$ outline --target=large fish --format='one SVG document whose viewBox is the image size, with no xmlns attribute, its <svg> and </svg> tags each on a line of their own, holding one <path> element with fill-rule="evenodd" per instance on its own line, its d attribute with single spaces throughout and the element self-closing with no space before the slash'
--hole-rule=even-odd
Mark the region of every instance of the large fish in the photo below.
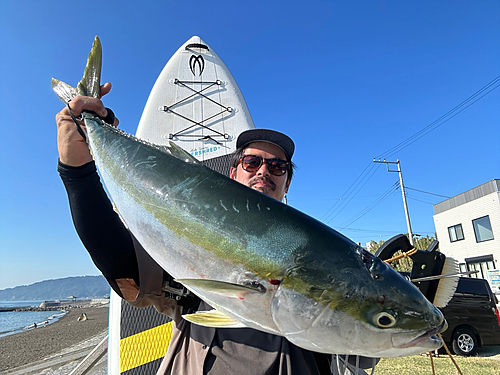
<svg viewBox="0 0 500 375">
<path fill-rule="evenodd" d="M 93 113 L 84 112 L 83 116 L 90 148 L 107 189 L 126 225 L 152 257 L 167 271 L 213 307 L 214 311 L 185 317 L 196 323 L 221 327 L 244 326 L 283 336 L 297 345 L 317 352 L 355 354 L 373 357 L 392 357 L 410 355 L 439 348 L 442 343 L 436 335 L 446 326 L 443 316 L 415 287 L 382 261 L 333 229 L 295 209 L 209 169 L 173 143 L 167 147 L 151 145 L 108 125 Z M 76 89 L 53 78 L 52 87 L 65 104 L 76 95 L 99 96 L 101 49 L 97 36 L 82 79 Z"/>
</svg>

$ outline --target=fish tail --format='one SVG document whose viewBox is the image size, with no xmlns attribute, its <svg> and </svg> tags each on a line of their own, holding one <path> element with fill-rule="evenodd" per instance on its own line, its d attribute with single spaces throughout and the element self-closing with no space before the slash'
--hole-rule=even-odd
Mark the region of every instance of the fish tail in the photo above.
<svg viewBox="0 0 500 375">
<path fill-rule="evenodd" d="M 66 104 L 70 102 L 72 98 L 73 98 L 78 95 L 78 93 L 77 89 L 59 80 L 52 78 L 52 88 L 58 97 Z"/>
<path fill-rule="evenodd" d="M 102 62 L 102 47 L 99 38 L 96 36 L 91 50 L 89 54 L 83 76 L 76 88 L 73 87 L 59 80 L 52 78 L 52 87 L 57 96 L 66 104 L 77 95 L 88 96 L 99 98 L 100 96 L 100 82 Z"/>
</svg>

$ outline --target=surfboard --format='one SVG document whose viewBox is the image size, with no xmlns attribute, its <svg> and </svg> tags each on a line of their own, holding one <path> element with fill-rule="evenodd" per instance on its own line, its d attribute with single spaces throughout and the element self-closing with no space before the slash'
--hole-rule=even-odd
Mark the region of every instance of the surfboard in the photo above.
<svg viewBox="0 0 500 375">
<path fill-rule="evenodd" d="M 177 50 L 161 72 L 151 92 L 139 124 L 136 136 L 155 144 L 165 144 L 171 140 L 201 161 L 205 161 L 226 156 L 234 151 L 237 137 L 242 131 L 255 127 L 242 94 L 231 73 L 220 58 L 211 47 L 198 36 L 193 36 Z"/>
<path fill-rule="evenodd" d="M 151 143 L 162 145 L 174 142 L 209 167 L 228 176 L 230 167 L 230 154 L 236 150 L 236 139 L 240 133 L 254 127 L 247 105 L 239 88 L 229 70 L 212 48 L 198 36 L 193 36 L 178 49 L 165 65 L 151 91 L 137 129 L 136 136 Z M 110 314 L 108 344 L 108 374 L 150 374 L 156 372 L 167 350 L 171 335 L 172 324 L 167 316 L 159 313 L 152 307 L 139 309 L 132 306 L 121 299 L 116 293 L 112 292 L 110 304 Z"/>
</svg>

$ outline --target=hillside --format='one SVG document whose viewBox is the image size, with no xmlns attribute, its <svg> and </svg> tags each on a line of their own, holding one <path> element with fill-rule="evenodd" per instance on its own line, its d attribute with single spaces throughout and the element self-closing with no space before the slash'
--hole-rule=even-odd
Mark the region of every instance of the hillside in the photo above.
<svg viewBox="0 0 500 375">
<path fill-rule="evenodd" d="M 38 300 L 56 300 L 65 299 L 69 296 L 74 296 L 78 298 L 102 298 L 110 295 L 110 287 L 103 276 L 81 276 L 79 277 L 72 277 L 50 280 L 41 281 L 30 285 L 26 285 L 0 290 L 0 300 L 9 301 Z"/>
</svg>

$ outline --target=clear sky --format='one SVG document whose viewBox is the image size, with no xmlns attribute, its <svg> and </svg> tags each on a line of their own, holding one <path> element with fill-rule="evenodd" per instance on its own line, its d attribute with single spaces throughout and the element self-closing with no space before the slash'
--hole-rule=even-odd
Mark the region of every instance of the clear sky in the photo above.
<svg viewBox="0 0 500 375">
<path fill-rule="evenodd" d="M 114 87 L 104 103 L 115 111 L 123 129 L 134 134 L 150 91 L 160 71 L 175 51 L 194 34 L 200 36 L 217 52 L 234 76 L 244 96 L 256 126 L 276 129 L 290 135 L 295 141 L 297 171 L 289 193 L 289 204 L 327 223 L 357 242 L 380 241 L 407 230 L 400 190 L 393 189 L 399 175 L 387 172 L 385 165 L 371 163 L 374 157 L 401 162 L 413 232 L 423 235 L 435 235 L 432 205 L 500 176 L 500 156 L 499 147 L 500 89 L 493 90 L 500 82 L 492 85 L 454 111 L 449 112 L 500 76 L 500 3 L 495 0 L 448 1 L 440 0 L 404 1 L 360 0 L 192 1 L 52 1 L 0 0 L 0 177 L 0 289 L 61 277 L 98 274 L 72 227 L 65 191 L 56 171 L 57 160 L 55 115 L 62 105 L 49 86 L 52 76 L 74 85 L 80 80 L 94 36 L 98 34 L 103 45 L 103 81 L 111 81 Z M 390 150 L 416 134 L 424 135 L 409 146 Z"/>
</svg>

